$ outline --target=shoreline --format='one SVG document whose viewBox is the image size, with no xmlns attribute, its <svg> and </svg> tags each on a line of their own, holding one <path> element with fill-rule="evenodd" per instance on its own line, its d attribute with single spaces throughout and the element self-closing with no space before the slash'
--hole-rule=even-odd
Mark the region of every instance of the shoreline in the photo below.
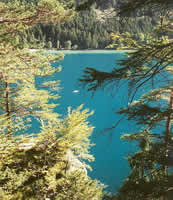
<svg viewBox="0 0 173 200">
<path fill-rule="evenodd" d="M 75 54 L 90 53 L 110 53 L 108 54 L 113 53 L 113 54 L 116 53 L 123 53 L 132 51 L 134 50 L 115 50 L 99 49 L 90 49 L 74 50 L 69 50 L 61 49 L 63 50 L 49 49 L 30 49 L 30 52 L 33 52 L 40 51 L 40 50 L 44 52 L 55 53 L 60 53 L 71 54 Z"/>
<path fill-rule="evenodd" d="M 56 50 L 55 51 L 55 52 L 59 52 L 72 53 L 98 53 L 96 52 L 105 53 L 103 52 L 108 53 L 112 53 L 125 52 L 129 52 L 129 50 L 110 50 L 98 49 L 98 50 L 96 49 L 94 50 L 95 49 L 91 50 L 87 49 L 89 50 L 85 49 L 83 50 Z M 47 50 L 50 51 L 54 51 L 55 50 L 52 50 Z"/>
</svg>

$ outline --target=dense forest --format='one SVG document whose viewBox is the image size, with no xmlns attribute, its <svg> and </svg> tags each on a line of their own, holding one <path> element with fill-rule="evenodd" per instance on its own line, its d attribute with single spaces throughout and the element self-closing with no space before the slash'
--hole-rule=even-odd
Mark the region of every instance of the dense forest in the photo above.
<svg viewBox="0 0 173 200">
<path fill-rule="evenodd" d="M 36 48 L 40 47 L 44 48 L 67 49 L 103 49 L 112 43 L 111 33 L 123 33 L 128 32 L 132 34 L 134 40 L 139 41 L 147 41 L 151 39 L 151 35 L 155 35 L 154 31 L 154 27 L 158 24 L 159 18 L 157 13 L 153 13 L 148 11 L 139 12 L 135 12 L 131 17 L 124 19 L 124 16 L 115 16 L 116 11 L 121 3 L 121 1 L 110 0 L 112 1 L 99 1 L 91 6 L 89 10 L 84 10 L 75 14 L 72 21 L 63 24 L 55 25 L 50 24 L 44 25 L 37 25 L 33 28 L 26 31 L 25 35 L 22 35 L 27 47 L 28 42 L 31 48 Z"/>
<path fill-rule="evenodd" d="M 130 0 L 122 1 L 90 0 L 81 2 L 49 0 L 28 1 L 16 0 L 1 0 L 0 5 L 0 92 L 0 200 L 117 200 L 172 200 L 173 190 L 173 88 L 172 84 L 173 64 L 173 42 L 172 38 L 173 28 L 172 10 L 173 4 L 172 0 Z M 91 143 L 90 138 L 93 128 L 87 120 L 93 113 L 87 109 L 83 109 L 82 105 L 75 109 L 69 107 L 64 118 L 53 109 L 58 105 L 56 101 L 59 97 L 59 80 L 50 80 L 49 77 L 61 71 L 60 67 L 53 67 L 52 63 L 64 58 L 63 54 L 53 55 L 40 51 L 33 52 L 29 48 L 86 49 L 106 48 L 108 46 L 112 48 L 133 48 L 127 54 L 127 59 L 119 60 L 119 67 L 114 67 L 111 72 L 97 70 L 93 68 L 86 68 L 80 81 L 90 91 L 94 92 L 111 84 L 119 86 L 120 81 L 127 81 L 129 96 L 129 104 L 118 111 L 119 114 L 141 126 L 137 132 L 124 134 L 121 138 L 130 142 L 135 142 L 138 146 L 138 150 L 127 157 L 131 169 L 129 175 L 124 181 L 116 195 L 103 192 L 104 185 L 88 176 L 86 168 L 90 168 L 89 161 L 94 159 L 90 152 Z M 146 84 L 150 85 L 151 90 L 136 100 L 134 98 L 138 90 Z M 115 12 L 119 8 L 118 15 L 109 17 L 105 13 L 111 9 Z M 33 131 L 34 122 L 38 125 L 37 133 Z M 38 84 L 35 77 L 44 80 Z M 117 122 L 108 130 L 116 128 Z M 156 82 L 160 82 L 159 87 L 154 87 Z M 74 170 L 74 162 L 78 163 Z"/>
</svg>

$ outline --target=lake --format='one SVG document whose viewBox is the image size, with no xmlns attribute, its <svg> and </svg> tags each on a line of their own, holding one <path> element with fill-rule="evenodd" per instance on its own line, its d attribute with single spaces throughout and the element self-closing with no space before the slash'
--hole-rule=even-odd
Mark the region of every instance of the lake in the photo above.
<svg viewBox="0 0 173 200">
<path fill-rule="evenodd" d="M 134 151 L 136 148 L 135 144 L 128 143 L 124 141 L 120 140 L 121 135 L 135 131 L 138 127 L 135 127 L 133 122 L 128 122 L 127 120 L 123 120 L 116 129 L 111 132 L 103 132 L 104 129 L 110 127 L 118 121 L 122 117 L 115 113 L 122 107 L 126 106 L 128 102 L 127 84 L 123 84 L 119 90 L 115 90 L 108 89 L 104 91 L 100 90 L 95 93 L 94 96 L 85 89 L 80 86 L 79 81 L 83 73 L 84 67 L 91 67 L 105 71 L 111 71 L 117 64 L 118 60 L 125 58 L 125 52 L 121 51 L 64 51 L 65 55 L 64 60 L 59 63 L 55 63 L 54 65 L 62 65 L 62 71 L 53 76 L 52 79 L 61 80 L 61 89 L 60 93 L 61 97 L 58 101 L 59 106 L 56 108 L 56 112 L 61 113 L 63 117 L 66 113 L 68 105 L 75 108 L 84 103 L 84 107 L 94 111 L 94 115 L 88 119 L 95 128 L 91 140 L 96 145 L 91 149 L 91 153 L 95 156 L 95 162 L 91 163 L 93 170 L 89 174 L 93 179 L 97 179 L 109 187 L 106 189 L 111 192 L 117 191 L 124 179 L 128 176 L 129 170 L 128 162 L 125 158 L 129 153 Z"/>
</svg>

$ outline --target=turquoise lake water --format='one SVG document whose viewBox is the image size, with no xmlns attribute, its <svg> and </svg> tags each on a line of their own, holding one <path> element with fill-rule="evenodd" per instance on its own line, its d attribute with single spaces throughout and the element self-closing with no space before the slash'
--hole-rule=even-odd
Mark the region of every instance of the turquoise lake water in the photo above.
<svg viewBox="0 0 173 200">
<path fill-rule="evenodd" d="M 96 92 L 94 96 L 79 85 L 79 80 L 83 73 L 84 67 L 91 67 L 105 71 L 111 71 L 117 64 L 118 60 L 125 58 L 125 53 L 123 52 L 110 51 L 90 52 L 72 52 L 65 52 L 65 59 L 59 63 L 54 63 L 56 66 L 60 64 L 63 67 L 61 72 L 50 78 L 56 80 L 61 80 L 61 87 L 60 94 L 61 98 L 56 102 L 60 105 L 56 109 L 57 112 L 62 114 L 62 116 L 66 114 L 67 108 L 69 106 L 75 108 L 84 103 L 84 107 L 94 111 L 94 115 L 89 118 L 90 123 L 95 127 L 91 140 L 96 144 L 91 150 L 91 152 L 95 158 L 95 162 L 91 163 L 93 170 L 89 174 L 93 179 L 97 179 L 108 186 L 107 190 L 113 192 L 118 190 L 124 179 L 128 176 L 129 170 L 128 163 L 125 158 L 129 153 L 133 152 L 136 148 L 135 144 L 128 143 L 119 139 L 121 135 L 135 131 L 137 128 L 133 122 L 128 122 L 127 120 L 123 120 L 116 129 L 108 133 L 102 133 L 104 128 L 110 127 L 118 121 L 122 117 L 114 113 L 122 107 L 126 106 L 128 102 L 127 84 L 123 84 L 119 90 L 108 90 Z"/>
</svg>

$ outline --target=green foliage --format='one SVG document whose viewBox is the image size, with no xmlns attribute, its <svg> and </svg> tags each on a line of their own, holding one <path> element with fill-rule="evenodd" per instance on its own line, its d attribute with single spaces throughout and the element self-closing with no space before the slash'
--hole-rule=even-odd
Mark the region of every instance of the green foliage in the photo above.
<svg viewBox="0 0 173 200">
<path fill-rule="evenodd" d="M 54 96 L 49 92 L 45 90 L 37 90 L 35 86 L 35 76 L 47 76 L 60 71 L 60 68 L 53 69 L 48 61 L 52 61 L 54 59 L 62 59 L 64 55 L 52 56 L 48 55 L 47 57 L 39 53 L 41 52 L 32 53 L 27 50 L 16 50 L 6 49 L 6 55 L 3 51 L 1 58 L 0 67 L 1 65 L 1 93 L 0 98 L 1 96 L 0 108 L 1 112 L 0 121 L 1 125 L 3 125 L 3 131 L 8 132 L 12 132 L 7 129 L 13 129 L 12 133 L 18 132 L 25 127 L 26 128 L 29 121 L 32 117 L 39 118 L 41 117 L 45 119 L 55 119 L 58 115 L 51 112 L 56 105 L 48 104 L 49 99 L 55 99 L 59 96 Z M 50 89 L 56 86 L 57 82 L 52 82 L 49 86 Z M 6 120 L 10 122 L 11 125 L 5 122 Z M 23 123 L 21 122 L 25 119 Z"/>
<path fill-rule="evenodd" d="M 156 8 L 156 12 L 158 12 L 158 8 L 164 11 L 160 14 L 161 20 L 160 26 L 156 26 L 157 37 L 153 38 L 153 36 L 148 33 L 140 34 L 140 38 L 142 38 L 142 42 L 138 43 L 134 41 L 132 36 L 127 33 L 125 34 L 112 34 L 113 44 L 108 47 L 115 48 L 113 47 L 129 48 L 133 50 L 127 53 L 127 57 L 119 62 L 119 66 L 115 67 L 111 72 L 104 72 L 90 68 L 85 69 L 81 82 L 88 87 L 88 91 L 95 91 L 100 88 L 104 88 L 108 85 L 114 83 L 119 86 L 119 81 L 126 81 L 129 85 L 129 98 L 130 102 L 127 108 L 122 108 L 118 113 L 127 116 L 127 119 L 135 121 L 138 126 L 142 128 L 137 133 L 125 134 L 122 138 L 130 141 L 135 141 L 138 145 L 138 151 L 128 156 L 128 161 L 131 168 L 131 172 L 119 191 L 119 200 L 132 200 L 147 199 L 155 200 L 168 199 L 169 193 L 172 189 L 172 176 L 171 174 L 172 170 L 168 168 L 172 166 L 172 124 L 173 98 L 172 75 L 173 62 L 173 45 L 171 35 L 172 31 L 171 18 L 168 13 L 172 13 L 171 9 L 172 1 L 144 1 L 132 0 L 122 5 L 119 15 L 130 18 L 134 15 L 134 9 L 140 9 L 144 12 L 148 4 L 153 5 L 152 9 Z M 138 101 L 133 101 L 138 90 L 148 84 L 154 88 L 155 84 L 156 82 L 158 89 L 154 89 L 144 95 Z M 163 4 L 163 8 L 159 7 Z"/>
<path fill-rule="evenodd" d="M 126 16 L 132 15 L 134 11 L 142 9 L 143 11 L 146 7 L 146 9 L 151 9 L 151 10 L 156 12 L 157 11 L 165 10 L 165 9 L 167 10 L 172 8 L 172 1 L 170 0 L 147 0 L 149 1 L 141 0 L 126 0 L 125 4 L 120 6 L 119 14 L 122 15 L 128 15 Z"/>
<path fill-rule="evenodd" d="M 154 77 L 161 72 L 167 79 L 167 81 L 171 81 L 171 77 L 166 75 L 167 73 L 167 67 L 172 68 L 173 58 L 172 45 L 172 41 L 165 38 L 158 40 L 153 40 L 152 43 L 143 45 L 136 50 L 129 52 L 126 59 L 122 60 L 118 63 L 121 67 L 117 66 L 110 72 L 102 72 L 98 70 L 91 68 L 86 68 L 83 76 L 80 81 L 85 85 L 87 85 L 89 91 L 94 91 L 97 89 L 104 87 L 113 82 L 115 82 L 115 87 L 118 82 L 123 79 L 128 82 L 129 86 L 129 96 L 133 99 L 134 96 L 139 88 L 145 84 L 150 82 L 152 79 L 154 82 Z M 155 62 L 152 61 L 155 60 Z"/>
<path fill-rule="evenodd" d="M 71 48 L 72 43 L 71 42 L 69 39 L 68 41 L 66 41 L 64 45 L 66 46 L 64 46 L 65 48 L 66 49 L 70 50 Z"/>
<path fill-rule="evenodd" d="M 73 51 L 74 50 L 78 49 L 78 45 L 73 45 L 75 46 L 72 46 Z"/>
<path fill-rule="evenodd" d="M 132 35 L 130 33 L 126 32 L 127 33 L 117 34 L 112 33 L 111 35 L 113 42 L 114 43 L 109 45 L 105 48 L 118 49 L 116 50 L 122 49 L 120 50 L 125 49 L 133 49 L 133 50 L 140 47 L 138 43 L 134 40 L 133 39 Z"/>
<path fill-rule="evenodd" d="M 66 157 L 68 149 L 71 149 L 78 158 L 83 159 L 83 158 L 88 159 L 93 158 L 88 154 L 89 143 L 88 136 L 90 136 L 92 128 L 88 126 L 88 122 L 86 120 L 89 114 L 87 114 L 88 110 L 80 111 L 82 107 L 81 106 L 73 111 L 69 111 L 67 118 L 62 123 L 57 121 L 53 122 L 49 121 L 45 124 L 42 120 L 41 132 L 37 134 L 37 137 L 25 136 L 10 136 L 2 134 L 0 136 L 0 152 L 3 156 L 0 163 L 0 182 L 2 199 L 8 198 L 11 199 L 47 199 L 45 198 L 62 200 L 65 199 L 98 199 L 102 196 L 101 188 L 96 181 L 91 180 L 86 174 L 79 169 L 71 172 L 69 171 L 73 163 L 69 163 Z"/>
<path fill-rule="evenodd" d="M 57 40 L 57 49 L 60 49 L 60 42 L 61 41 Z"/>
<path fill-rule="evenodd" d="M 109 0 L 109 2 L 104 0 L 100 1 L 97 1 L 97 5 L 96 8 L 99 7 L 99 11 L 103 13 L 99 15 L 98 10 L 92 7 L 89 9 L 83 10 L 75 14 L 74 18 L 70 22 L 58 25 L 51 25 L 53 24 L 45 25 L 38 25 L 31 29 L 26 31 L 27 35 L 28 36 L 24 38 L 30 43 L 30 39 L 33 33 L 38 45 L 38 43 L 46 42 L 43 48 L 45 48 L 48 42 L 51 41 L 53 48 L 57 48 L 57 40 L 59 40 L 61 44 L 61 48 L 65 48 L 65 42 L 69 40 L 72 42 L 72 46 L 77 44 L 79 49 L 103 49 L 111 43 L 111 38 L 110 36 L 112 32 L 115 33 L 122 34 L 126 32 L 130 32 L 133 36 L 133 40 L 139 42 L 141 41 L 140 37 L 143 32 L 146 40 L 146 33 L 148 32 L 152 33 L 154 25 L 156 25 L 160 19 L 157 17 L 157 13 L 150 16 L 150 14 L 141 12 L 140 15 L 134 14 L 134 16 L 124 20 L 124 17 L 118 16 L 116 17 L 110 13 L 111 17 L 107 17 L 109 14 L 104 14 L 105 9 L 110 8 L 114 11 L 110 11 L 116 14 L 116 10 L 120 3 Z"/>
<path fill-rule="evenodd" d="M 36 3 L 12 0 L 0 3 L 0 21 L 1 25 L 0 36 L 0 54 L 1 58 L 0 63 L 0 132 L 0 152 L 1 156 L 0 165 L 0 199 L 17 200 L 41 200 L 45 199 L 54 200 L 56 199 L 61 200 L 71 199 L 75 200 L 94 199 L 99 200 L 102 195 L 102 188 L 97 181 L 93 181 L 87 176 L 86 172 L 84 159 L 93 160 L 89 152 L 90 144 L 89 138 L 93 129 L 89 124 L 87 119 L 91 114 L 87 109 L 81 110 L 83 106 L 79 106 L 75 111 L 69 108 L 67 117 L 63 119 L 60 118 L 58 113 L 54 113 L 54 109 L 57 105 L 50 102 L 59 98 L 57 93 L 60 81 L 54 80 L 47 82 L 42 81 L 38 86 L 36 82 L 36 77 L 46 77 L 54 74 L 60 71 L 62 67 L 52 67 L 51 63 L 63 59 L 63 54 L 55 56 L 39 51 L 32 51 L 26 48 L 30 46 L 26 39 L 26 30 L 36 24 L 40 24 L 61 23 L 70 19 L 73 13 L 68 7 L 58 1 L 52 0 L 41 0 Z M 37 41 L 32 33 L 30 40 L 33 48 L 37 45 Z M 33 133 L 33 120 L 37 126 L 37 133 Z M 73 163 L 78 160 L 78 165 L 74 170 Z M 71 158 L 67 158 L 69 150 L 71 153 Z"/>
<path fill-rule="evenodd" d="M 52 47 L 52 42 L 50 41 L 48 41 L 47 45 L 48 49 L 51 49 Z"/>
<path fill-rule="evenodd" d="M 170 116 L 172 111 L 170 107 L 166 101 L 161 98 L 167 95 L 168 98 L 172 98 L 170 94 L 172 90 L 172 86 L 168 87 L 153 90 L 146 94 L 141 97 L 139 101 L 135 101 L 130 104 L 128 108 L 120 110 L 120 113 L 128 116 L 128 120 L 133 120 L 137 121 L 137 124 L 140 124 L 147 128 L 141 130 L 140 132 L 125 135 L 121 138 L 130 141 L 137 141 L 140 148 L 138 152 L 134 153 L 128 157 L 128 161 L 132 170 L 130 175 L 123 185 L 120 190 L 120 197 L 126 199 L 132 200 L 133 199 L 145 199 L 145 197 L 152 199 L 159 199 L 166 195 L 167 192 L 171 186 L 168 181 L 169 177 L 168 168 L 168 152 L 170 153 L 169 147 L 172 143 L 171 138 L 172 138 L 172 134 L 171 130 L 167 128 L 167 123 L 171 128 Z M 166 127 L 164 131 L 162 127 Z"/>
<path fill-rule="evenodd" d="M 16 41 L 18 40 L 15 39 L 20 38 L 20 34 L 30 27 L 31 27 L 36 24 L 52 23 L 56 24 L 57 23 L 64 22 L 64 21 L 69 19 L 72 15 L 72 11 L 70 10 L 65 10 L 63 6 L 58 1 L 54 0 L 40 0 L 37 5 L 35 5 L 31 3 L 27 3 L 19 1 L 15 0 L 17 1 L 10 1 L 7 3 L 0 2 L 0 16 L 1 20 L 0 21 L 1 25 L 0 36 L 1 46 L 5 41 L 5 43 L 9 43 L 9 42 L 15 46 L 20 44 L 20 40 Z"/>
</svg>

